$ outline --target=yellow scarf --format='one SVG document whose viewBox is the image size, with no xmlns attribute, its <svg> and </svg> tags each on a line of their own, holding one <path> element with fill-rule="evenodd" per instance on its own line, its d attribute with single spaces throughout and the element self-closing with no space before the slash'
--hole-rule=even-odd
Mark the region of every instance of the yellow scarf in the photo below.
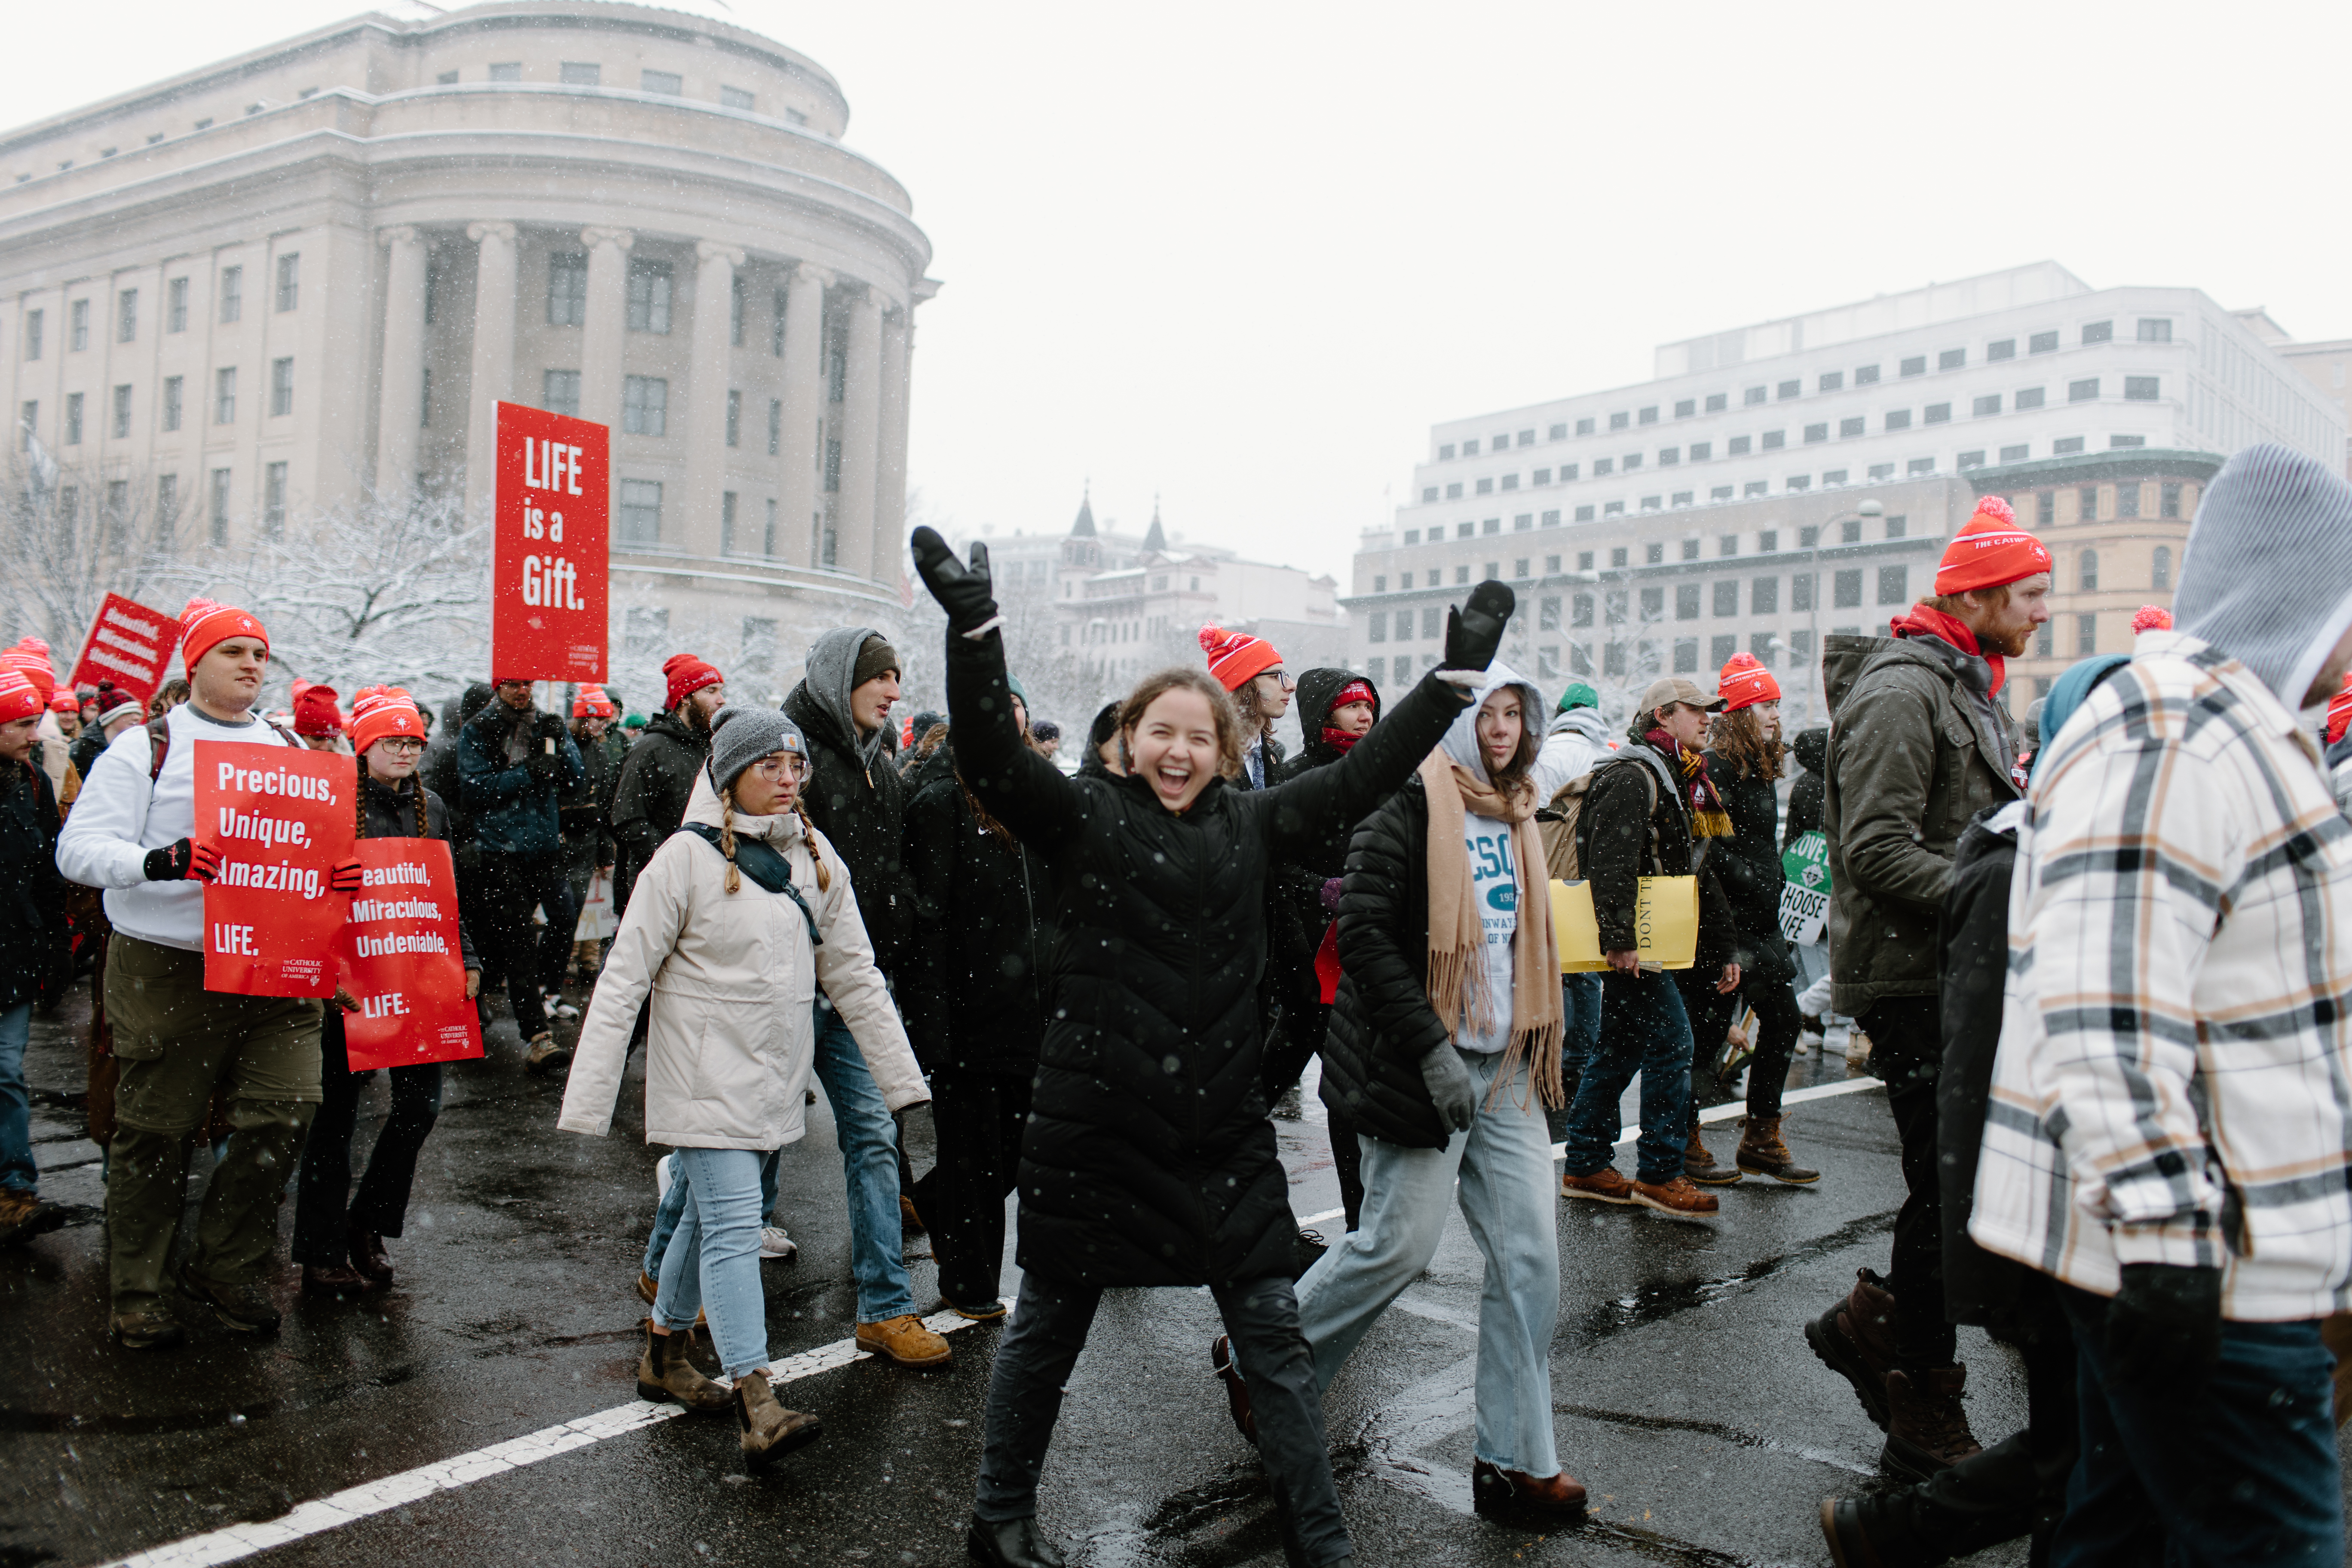
<svg viewBox="0 0 2352 1568">
<path fill-rule="evenodd" d="M 1419 767 L 1430 810 L 1426 846 L 1429 909 L 1427 988 L 1432 1005 L 1454 1039 L 1467 1005 L 1470 1022 L 1483 1033 L 1493 1027 L 1487 987 L 1469 978 L 1483 956 L 1485 937 L 1465 836 L 1468 814 L 1510 823 L 1518 896 L 1513 957 L 1512 1014 L 1509 1037 L 1488 1103 L 1527 1059 L 1535 1093 L 1546 1106 L 1558 1109 L 1566 1105 L 1561 1065 L 1564 1023 L 1546 860 L 1539 837 L 1528 826 L 1537 805 L 1532 787 L 1524 781 L 1508 795 L 1459 766 L 1439 747 Z"/>
</svg>

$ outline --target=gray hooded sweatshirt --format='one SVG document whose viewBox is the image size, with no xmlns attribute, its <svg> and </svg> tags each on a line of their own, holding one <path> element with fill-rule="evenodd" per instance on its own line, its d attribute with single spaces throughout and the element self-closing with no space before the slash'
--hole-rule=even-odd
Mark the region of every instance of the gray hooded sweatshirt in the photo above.
<svg viewBox="0 0 2352 1568">
<path fill-rule="evenodd" d="M 2275 444 L 2258 444 L 2233 455 L 2208 486 L 2191 525 L 2173 610 L 2175 629 L 2198 637 L 2242 663 L 2292 710 L 2297 710 L 2336 643 L 2352 625 L 2352 484 L 2316 459 Z"/>
</svg>

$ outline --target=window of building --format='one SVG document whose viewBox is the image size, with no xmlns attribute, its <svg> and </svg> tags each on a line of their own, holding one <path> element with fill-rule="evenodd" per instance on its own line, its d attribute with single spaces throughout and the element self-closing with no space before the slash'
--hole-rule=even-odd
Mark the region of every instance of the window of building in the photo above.
<svg viewBox="0 0 2352 1568">
<path fill-rule="evenodd" d="M 1549 554 L 1545 557 L 1545 572 L 1547 575 L 1558 575 L 1561 570 L 1561 556 L 1558 554 Z"/>
<path fill-rule="evenodd" d="M 1553 471 L 1548 468 L 1538 468 L 1533 471 L 1530 482 L 1537 487 L 1544 487 L 1550 484 Z"/>
<path fill-rule="evenodd" d="M 1438 460 L 1452 460 L 1455 454 L 1455 447 L 1450 443 L 1440 446 L 1438 452 Z"/>
<path fill-rule="evenodd" d="M 1840 524 L 1841 537 L 1841 543 L 1850 544 L 1860 543 L 1862 524 L 1858 519 L 1849 519 Z"/>
<path fill-rule="evenodd" d="M 126 384 L 113 386 L 111 395 L 111 436 L 117 439 L 128 438 L 130 432 L 131 395 L 131 386 Z"/>
<path fill-rule="evenodd" d="M 2081 342 L 2085 345 L 2106 342 L 2113 340 L 2113 322 L 2108 321 L 2084 324 L 2081 333 Z"/>
<path fill-rule="evenodd" d="M 236 367 L 223 367 L 215 372 L 215 424 L 224 426 L 235 423 L 236 401 Z"/>
<path fill-rule="evenodd" d="M 520 62 L 493 62 L 488 68 L 488 79 L 494 83 L 520 82 L 522 79 L 522 67 Z"/>
<path fill-rule="evenodd" d="M 1475 482 L 1475 493 L 1482 495 L 1492 493 L 1494 487 L 1494 480 L 1490 478 L 1482 478 Z"/>
<path fill-rule="evenodd" d="M 158 475 L 156 492 L 155 537 L 157 547 L 167 552 L 172 548 L 177 518 L 178 506 L 176 472 Z"/>
<path fill-rule="evenodd" d="M 135 288 L 119 290 L 117 297 L 117 343 L 135 342 L 137 335 L 138 291 Z"/>
<path fill-rule="evenodd" d="M 1595 431 L 1595 420 L 1589 416 L 1577 420 L 1575 433 L 1579 437 L 1592 435 Z"/>
<path fill-rule="evenodd" d="M 1497 433 L 1487 439 L 1487 447 L 1490 452 L 1497 454 L 1508 449 L 1512 444 L 1509 433 Z"/>
<path fill-rule="evenodd" d="M 1829 426 L 1826 422 L 1807 425 L 1803 428 L 1803 441 L 1809 444 L 1828 440 Z"/>
<path fill-rule="evenodd" d="M 1784 490 L 1790 492 L 1802 492 L 1810 489 L 1811 483 L 1811 476 L 1792 476 L 1784 479 Z"/>
<path fill-rule="evenodd" d="M 1547 433 L 1547 440 L 1556 440 L 1567 438 L 1569 426 L 1565 422 L 1549 425 Z"/>
<path fill-rule="evenodd" d="M 1747 497 L 1759 497 L 1767 494 L 1769 490 L 1769 482 L 1764 480 L 1753 480 L 1746 483 L 1742 494 Z"/>
<path fill-rule="evenodd" d="M 1673 647 L 1673 668 L 1676 674 L 1696 673 L 1698 668 L 1698 642 L 1696 638 L 1675 639 Z"/>
<path fill-rule="evenodd" d="M 542 406 L 551 411 L 572 417 L 580 416 L 581 372 L 574 370 L 548 369 L 542 373 Z"/>
<path fill-rule="evenodd" d="M 44 311 L 37 309 L 27 311 L 25 317 L 24 356 L 26 361 L 38 361 L 42 357 L 43 341 Z"/>
<path fill-rule="evenodd" d="M 1885 416 L 1884 428 L 1888 431 L 1903 430 L 1912 426 L 1912 412 L 1906 409 L 1890 411 Z"/>
<path fill-rule="evenodd" d="M 2016 357 L 2017 346 L 2015 338 L 1990 342 L 1986 348 L 1985 357 L 1988 362 L 2006 361 Z"/>
<path fill-rule="evenodd" d="M 1573 463 L 1561 465 L 1558 473 L 1561 483 L 1573 482 L 1579 479 L 1580 465 Z"/>
<path fill-rule="evenodd" d="M 2017 411 L 2025 411 L 2043 407 L 2045 399 L 2045 391 L 2042 387 L 2020 390 L 2014 395 L 2013 406 Z"/>
<path fill-rule="evenodd" d="M 242 302 L 242 266 L 230 266 L 223 268 L 220 277 L 220 299 L 219 321 L 223 324 L 232 324 L 241 321 Z"/>
<path fill-rule="evenodd" d="M 1790 609 L 1798 613 L 1811 613 L 1816 608 L 1815 600 L 1817 575 L 1811 574 L 1801 574 L 1790 578 Z"/>
<path fill-rule="evenodd" d="M 662 484 L 658 481 L 624 479 L 619 485 L 619 511 L 615 541 L 623 545 L 649 546 L 658 545 L 661 536 Z"/>
<path fill-rule="evenodd" d="M 1899 362 L 1898 374 L 1901 377 L 1908 377 L 1926 374 L 1927 365 L 1926 357 L 1922 355 L 1904 358 Z"/>
<path fill-rule="evenodd" d="M 1512 575 L 1514 579 L 1525 579 L 1530 576 L 1530 558 L 1516 558 Z"/>
<path fill-rule="evenodd" d="M 293 413 L 294 393 L 294 360 L 290 357 L 281 357 L 272 360 L 271 373 L 270 414 L 274 418 L 289 416 Z"/>
<path fill-rule="evenodd" d="M 1456 538 L 1473 538 L 1475 524 L 1465 521 L 1456 525 Z"/>
<path fill-rule="evenodd" d="M 1653 565 L 1664 563 L 1664 546 L 1663 542 L 1651 542 L 1644 547 L 1645 563 Z"/>
<path fill-rule="evenodd" d="M 1708 395 L 1705 400 L 1705 411 L 1710 413 L 1723 412 L 1726 408 L 1727 404 L 1727 395 L 1724 394 Z"/>
<path fill-rule="evenodd" d="M 2053 456 L 2062 456 L 2078 454 L 2084 450 L 2085 438 L 2079 437 L 2056 439 L 2053 445 Z"/>
<path fill-rule="evenodd" d="M 182 427 L 184 397 L 184 376 L 173 375 L 163 379 L 162 386 L 161 428 L 166 432 L 176 432 Z"/>
<path fill-rule="evenodd" d="M 1658 451 L 1658 461 L 1661 466 L 1674 466 L 1679 464 L 1681 458 L 1681 447 L 1664 447 Z"/>
<path fill-rule="evenodd" d="M 1590 522 L 1594 520 L 1595 509 L 1591 504 L 1575 508 L 1574 521 L 1580 523 Z"/>
<path fill-rule="evenodd" d="M 1893 462 L 1870 465 L 1867 471 L 1868 478 L 1871 482 L 1880 482 L 1891 479 L 1894 475 L 1895 468 Z"/>
<path fill-rule="evenodd" d="M 751 90 L 722 85 L 719 90 L 719 100 L 723 108 L 751 112 L 756 110 L 756 97 Z"/>
<path fill-rule="evenodd" d="M 429 365 L 423 368 L 420 376 L 420 427 L 429 427 L 431 424 L 432 400 L 432 371 Z"/>
<path fill-rule="evenodd" d="M 1700 553 L 1699 541 L 1695 537 L 1684 539 L 1681 542 L 1680 559 L 1686 561 L 1695 561 L 1699 559 Z"/>
<path fill-rule="evenodd" d="M 2078 578 L 2077 586 L 2079 592 L 2095 592 L 2098 588 L 2098 556 L 2095 551 L 2087 549 L 2079 552 L 2077 566 Z"/>
<path fill-rule="evenodd" d="M 2126 401 L 2156 401 L 2159 395 L 2159 376 L 2125 376 L 2124 381 L 2124 396 Z"/>
<path fill-rule="evenodd" d="M 1906 467 L 1906 476 L 1917 476 L 1933 474 L 1936 466 L 1934 458 L 1920 458 L 1908 460 Z"/>
<path fill-rule="evenodd" d="M 1367 640 L 1371 643 L 1379 644 L 1387 642 L 1389 619 L 1386 615 L 1377 613 L 1368 617 L 1366 625 Z"/>
<path fill-rule="evenodd" d="M 1675 591 L 1675 619 L 1687 620 L 1698 618 L 1701 612 L 1701 589 L 1697 584 L 1677 584 Z"/>
<path fill-rule="evenodd" d="M 2078 487 L 2078 521 L 2090 521 L 2098 518 L 2098 488 L 2093 484 Z"/>
<path fill-rule="evenodd" d="M 185 331 L 187 324 L 188 278 L 182 277 L 167 280 L 165 330 L 168 334 Z"/>
<path fill-rule="evenodd" d="M 70 302 L 68 320 L 68 352 L 85 352 L 89 345 L 89 300 L 84 299 Z"/>
<path fill-rule="evenodd" d="M 459 72 L 455 69 L 437 73 L 436 79 L 437 85 L 456 85 L 459 79 Z"/>
<path fill-rule="evenodd" d="M 1752 438 L 1746 436 L 1730 437 L 1727 444 L 1727 455 L 1734 457 L 1747 455 L 1752 450 Z"/>
<path fill-rule="evenodd" d="M 2032 333 L 2029 338 L 2028 352 L 2035 354 L 2057 351 L 2060 333 L 2054 331 Z"/>
<path fill-rule="evenodd" d="M 632 258 L 627 276 L 626 322 L 627 331 L 660 334 L 670 332 L 673 272 L 668 262 Z"/>
<path fill-rule="evenodd" d="M 1536 433 L 1533 428 L 1520 430 L 1517 435 L 1517 445 L 1520 447 L 1526 447 L 1534 445 Z"/>
<path fill-rule="evenodd" d="M 1898 514 L 1885 518 L 1885 538 L 1891 541 L 1904 539 L 1907 533 L 1907 518 L 1904 515 Z"/>
<path fill-rule="evenodd" d="M 729 489 L 721 493 L 721 555 L 736 553 L 738 549 L 737 522 L 739 502 L 738 492 Z"/>
<path fill-rule="evenodd" d="M 1513 531 L 1528 531 L 1533 527 L 1533 513 L 1528 514 L 1515 514 L 1513 521 Z"/>
<path fill-rule="evenodd" d="M 1738 648 L 1738 640 L 1736 635 L 1717 635 L 1710 639 L 1710 664 L 1718 668 L 1734 656 Z"/>
<path fill-rule="evenodd" d="M 1696 412 L 1696 399 L 1680 399 L 1675 403 L 1675 416 L 1678 418 L 1692 416 Z"/>
<path fill-rule="evenodd" d="M 2047 528 L 2053 525 L 2055 521 L 2055 491 L 2041 491 L 2036 494 L 2036 526 Z"/>
<path fill-rule="evenodd" d="M 210 470 L 207 502 L 208 542 L 215 547 L 226 546 L 228 541 L 231 487 L 231 469 L 222 468 Z"/>
<path fill-rule="evenodd" d="M 666 436 L 667 383 L 667 379 L 632 375 L 625 378 L 622 429 L 627 434 L 657 437 Z"/>
<path fill-rule="evenodd" d="M 2116 490 L 2116 516 L 2120 519 L 2137 519 L 2141 515 L 2140 500 L 2140 487 L 2137 482 L 2126 481 L 2118 485 Z"/>
<path fill-rule="evenodd" d="M 1710 488 L 1710 501 L 1720 501 L 1731 500 L 1735 493 L 1734 487 L 1727 485 Z"/>
<path fill-rule="evenodd" d="M 2152 552 L 2151 585 L 2154 590 L 2169 591 L 2172 586 L 2172 552 L 2168 546 L 2158 546 Z"/>
<path fill-rule="evenodd" d="M 1548 596 L 1538 600 L 1538 630 L 1550 631 L 1559 629 L 1561 601 L 1558 596 Z"/>
<path fill-rule="evenodd" d="M 2137 340 L 2142 342 L 2168 343 L 2172 341 L 2172 321 L 2168 319 L 2142 318 L 2137 321 Z"/>
<path fill-rule="evenodd" d="M 1962 471 L 1985 467 L 1986 456 L 1984 449 L 1978 449 L 1958 453 L 1956 466 Z"/>
<path fill-rule="evenodd" d="M 1572 596 L 1570 602 L 1571 626 L 1575 627 L 1591 627 L 1594 623 L 1594 596 L 1590 594 L 1579 594 Z"/>
<path fill-rule="evenodd" d="M 1712 453 L 1712 442 L 1695 442 L 1688 447 L 1688 456 L 1691 461 L 1699 462 L 1710 460 Z"/>
<path fill-rule="evenodd" d="M 1422 499 L 1424 503 L 1434 503 L 1439 498 L 1439 488 L 1434 486 L 1423 488 Z"/>
<path fill-rule="evenodd" d="M 1735 617 L 1738 613 L 1738 583 L 1735 580 L 1721 580 L 1712 584 L 1712 614 L 1717 618 Z"/>
<path fill-rule="evenodd" d="M 1755 578 L 1750 583 L 1750 595 L 1751 614 L 1758 616 L 1776 615 L 1778 611 L 1780 578 L 1768 576 Z"/>
<path fill-rule="evenodd" d="M 601 65 L 591 62 L 562 62 L 558 77 L 562 85 L 593 88 L 601 86 Z"/>
<path fill-rule="evenodd" d="M 1844 376 L 1843 372 L 1829 372 L 1821 374 L 1818 378 L 1817 388 L 1818 392 L 1826 393 L 1841 390 L 1844 384 Z"/>
<path fill-rule="evenodd" d="M 769 401 L 767 423 L 767 455 L 772 457 L 780 455 L 782 405 L 781 400 L 772 399 Z"/>
<path fill-rule="evenodd" d="M 1596 458 L 1593 465 L 1595 478 L 1607 476 L 1614 471 L 1614 458 Z"/>
<path fill-rule="evenodd" d="M 1670 505 L 1677 508 L 1689 506 L 1693 500 L 1694 492 L 1685 490 L 1673 492 L 1670 498 Z"/>
<path fill-rule="evenodd" d="M 1654 424 L 1658 421 L 1660 411 L 1656 405 L 1641 408 L 1638 414 L 1638 423 L 1644 426 Z"/>
<path fill-rule="evenodd" d="M 2134 448 L 2144 447 L 2146 443 L 2144 437 L 2136 435 L 2128 436 L 2118 435 L 2109 437 L 2109 446 L 2111 449 Z"/>
<path fill-rule="evenodd" d="M 1456 584 L 1467 584 L 1470 581 L 1468 565 L 1456 566 L 1454 580 Z"/>
<path fill-rule="evenodd" d="M 640 89 L 648 93 L 674 96 L 681 96 L 683 89 L 682 77 L 676 73 L 645 69 L 641 73 Z"/>
<path fill-rule="evenodd" d="M 1622 569 L 1629 564 L 1627 547 L 1621 546 L 1611 549 L 1611 565 L 1612 569 Z"/>
<path fill-rule="evenodd" d="M 2181 516 L 2182 487 L 2179 482 L 2165 482 L 2159 485 L 2159 518 L 2177 519 Z"/>
<path fill-rule="evenodd" d="M 1776 398 L 1783 400 L 1799 396 L 1801 392 L 1801 381 L 1797 379 L 1790 379 L 1778 382 L 1775 391 Z"/>
<path fill-rule="evenodd" d="M 1420 542 L 1421 535 L 1419 530 L 1407 530 L 1403 537 L 1403 542 L 1408 545 L 1415 544 Z M 1410 586 L 1409 574 L 1404 585 Z M 1433 537 L 1437 531 L 1433 531 Z"/>
<path fill-rule="evenodd" d="M 1769 388 L 1759 385 L 1745 389 L 1743 395 L 1743 406 L 1750 406 L 1761 405 L 1769 401 Z"/>
<path fill-rule="evenodd" d="M 1840 422 L 1838 434 L 1841 439 L 1862 437 L 1865 432 L 1865 417 L 1857 416 L 1843 418 Z"/>
<path fill-rule="evenodd" d="M 1832 591 L 1832 608 L 1858 607 L 1862 603 L 1863 572 L 1859 568 L 1837 571 L 1833 575 Z"/>
<path fill-rule="evenodd" d="M 2097 651 L 2096 615 L 2088 613 L 2076 616 L 2076 654 L 2078 658 L 2095 655 Z"/>
<path fill-rule="evenodd" d="M 2035 634 L 2034 646 L 2034 657 L 2042 658 L 2053 658 L 2054 650 L 2054 633 L 2053 624 L 2045 622 Z"/>
<path fill-rule="evenodd" d="M 588 261 L 584 252 L 558 251 L 550 253 L 547 308 L 548 324 L 557 326 L 583 326 L 585 320 L 585 294 Z"/>
<path fill-rule="evenodd" d="M 1879 567 L 1877 571 L 1876 601 L 1880 606 L 1902 606 L 1911 603 L 1907 589 L 1907 565 L 1898 564 Z"/>
<path fill-rule="evenodd" d="M 275 310 L 280 313 L 292 311 L 298 308 L 299 290 L 299 253 L 287 253 L 277 258 L 276 274 Z"/>
<path fill-rule="evenodd" d="M 727 395 L 725 423 L 725 444 L 730 447 L 739 447 L 742 396 L 739 389 L 730 389 Z"/>
<path fill-rule="evenodd" d="M 1874 364 L 1856 368 L 1853 374 L 1853 384 L 1857 386 L 1878 384 L 1881 378 L 1881 367 Z"/>
<path fill-rule="evenodd" d="M 2001 411 L 2002 399 L 1999 394 L 1974 397 L 1972 405 L 1972 416 L 1979 417 L 1999 415 Z"/>
<path fill-rule="evenodd" d="M 1630 422 L 1630 414 L 1622 411 L 1611 414 L 1609 428 L 1613 431 L 1628 428 Z"/>
<path fill-rule="evenodd" d="M 1643 624 L 1650 624 L 1662 621 L 1664 616 L 1664 589 L 1660 585 L 1641 588 L 1639 595 L 1640 614 Z"/>
<path fill-rule="evenodd" d="M 1772 431 L 1764 433 L 1761 437 L 1761 448 L 1767 450 L 1780 449 L 1785 446 L 1785 431 Z"/>
<path fill-rule="evenodd" d="M 1848 479 L 1848 470 L 1841 469 L 1824 470 L 1821 478 L 1822 485 L 1826 488 L 1844 485 Z"/>
<path fill-rule="evenodd" d="M 1939 371 L 1948 371 L 1965 367 L 1967 355 L 1965 349 L 1953 349 L 1939 352 L 1937 367 Z"/>
<path fill-rule="evenodd" d="M 1948 403 L 1927 405 L 1923 411 L 1923 423 L 1930 425 L 1950 421 L 1951 416 L 1951 405 Z"/>
</svg>

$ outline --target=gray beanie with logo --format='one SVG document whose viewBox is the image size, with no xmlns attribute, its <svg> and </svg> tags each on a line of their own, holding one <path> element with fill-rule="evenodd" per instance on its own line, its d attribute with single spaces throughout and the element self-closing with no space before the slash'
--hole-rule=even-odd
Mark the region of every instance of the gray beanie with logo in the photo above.
<svg viewBox="0 0 2352 1568">
<path fill-rule="evenodd" d="M 708 765 L 714 788 L 725 792 L 754 762 L 777 752 L 786 752 L 805 760 L 809 752 L 803 732 L 791 718 L 778 710 L 722 707 L 711 720 L 711 747 Z"/>
</svg>

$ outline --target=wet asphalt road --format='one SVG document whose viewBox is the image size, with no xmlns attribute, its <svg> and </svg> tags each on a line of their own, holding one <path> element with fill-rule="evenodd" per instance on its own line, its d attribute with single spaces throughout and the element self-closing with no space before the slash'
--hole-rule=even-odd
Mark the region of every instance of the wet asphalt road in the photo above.
<svg viewBox="0 0 2352 1568">
<path fill-rule="evenodd" d="M 452 1068 L 388 1294 L 349 1304 L 303 1301 L 285 1271 L 283 1337 L 257 1342 L 201 1324 L 180 1351 L 131 1355 L 105 1342 L 98 1152 L 80 1136 L 80 1001 L 36 1024 L 29 1069 L 45 1194 L 74 1206 L 68 1227 L 0 1257 L 0 1566 L 96 1563 L 286 1512 L 324 1496 L 632 1404 L 639 1305 L 631 1289 L 655 1194 L 642 1129 L 641 1058 L 624 1089 L 612 1138 L 590 1141 L 552 1131 L 561 1087 L 524 1076 L 511 1023 L 496 1026 L 488 1062 Z M 1711 1224 L 1575 1203 L 1559 1210 L 1564 1300 L 1551 1358 L 1562 1460 L 1591 1487 L 1595 1514 L 1581 1530 L 1546 1537 L 1479 1520 L 1470 1511 L 1471 1407 L 1480 1260 L 1457 1215 L 1432 1267 L 1366 1339 L 1326 1403 L 1342 1500 L 1362 1563 L 1826 1563 L 1813 1510 L 1821 1496 L 1872 1484 L 1880 1439 L 1848 1389 L 1811 1358 L 1798 1328 L 1867 1266 L 1883 1268 L 1901 1179 L 1884 1095 L 1869 1089 L 1796 1107 L 1788 1137 L 1826 1178 L 1809 1190 L 1744 1182 Z M 959 1564 L 996 1326 L 956 1331 L 952 1368 L 924 1375 L 867 1359 L 814 1373 L 780 1390 L 785 1404 L 823 1414 L 825 1438 L 756 1480 L 742 1474 L 731 1418 L 691 1416 L 652 1424 L 309 1535 L 248 1562 Z M 1041 1520 L 1086 1564 L 1267 1565 L 1282 1562 L 1264 1479 L 1229 1422 L 1205 1356 L 1216 1315 L 1204 1291 L 1113 1292 L 1074 1379 L 1043 1490 Z M 824 1350 L 855 1332 L 841 1172 L 824 1104 L 784 1162 L 782 1212 L 801 1247 L 796 1262 L 765 1267 L 772 1355 Z M 2023 1424 L 2022 1380 L 2008 1352 L 1963 1330 L 1973 1428 L 1987 1441 Z M 1339 1206 L 1326 1138 L 1316 1120 L 1278 1122 L 1300 1216 Z M 937 1300 L 927 1242 L 906 1238 L 919 1303 Z M 1799 1060 L 1791 1087 L 1845 1075 L 1836 1057 Z M 919 1112 L 909 1131 L 916 1169 L 929 1165 L 929 1131 Z M 362 1148 L 384 1110 L 381 1084 L 362 1105 Z M 1969 1561 L 2023 1563 L 2022 1542 Z"/>
</svg>

